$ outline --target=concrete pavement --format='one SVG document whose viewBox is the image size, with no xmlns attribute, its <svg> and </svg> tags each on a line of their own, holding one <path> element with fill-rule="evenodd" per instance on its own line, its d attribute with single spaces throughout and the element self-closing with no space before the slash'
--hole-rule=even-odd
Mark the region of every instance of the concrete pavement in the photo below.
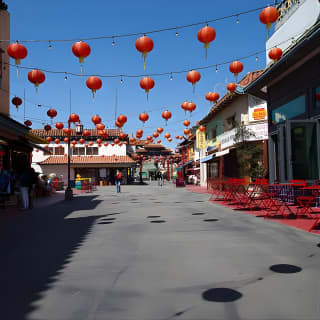
<svg viewBox="0 0 320 320">
<path fill-rule="evenodd" d="M 115 187 L 101 187 L 95 193 L 78 196 L 71 202 L 63 202 L 47 208 L 39 208 L 28 214 L 12 218 L 0 225 L 0 248 L 1 252 L 0 275 L 0 319 L 9 320 L 70 320 L 103 320 L 208 319 L 300 319 L 319 319 L 320 305 L 320 237 L 315 235 L 238 212 L 207 202 L 209 196 L 175 188 L 171 183 L 162 188 L 153 183 L 146 186 L 122 186 L 122 194 L 116 194 Z"/>
</svg>

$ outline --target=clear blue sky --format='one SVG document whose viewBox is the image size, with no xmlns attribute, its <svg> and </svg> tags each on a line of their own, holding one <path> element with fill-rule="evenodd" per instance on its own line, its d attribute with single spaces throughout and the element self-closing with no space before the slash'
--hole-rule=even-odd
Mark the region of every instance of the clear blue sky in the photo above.
<svg viewBox="0 0 320 320">
<path fill-rule="evenodd" d="M 229 71 L 227 66 L 222 66 L 216 74 L 215 68 L 200 71 L 202 76 L 193 94 L 191 84 L 185 80 L 186 74 L 173 75 L 174 79 L 170 81 L 169 76 L 154 77 L 155 87 L 150 91 L 149 102 L 139 84 L 140 78 L 124 78 L 124 83 L 120 85 L 120 79 L 103 79 L 103 88 L 97 92 L 94 103 L 91 92 L 86 86 L 84 77 L 69 77 L 66 82 L 63 75 L 46 74 L 46 81 L 40 85 L 38 96 L 33 86 L 27 79 L 27 71 L 22 69 L 18 79 L 15 68 L 11 68 L 11 92 L 21 97 L 25 88 L 27 97 L 26 118 L 32 118 L 33 128 L 41 128 L 50 121 L 46 114 L 48 108 L 38 107 L 37 104 L 53 106 L 59 113 L 54 121 L 66 122 L 69 112 L 69 92 L 71 87 L 72 95 L 72 112 L 77 112 L 86 127 L 92 128 L 91 115 L 98 113 L 108 128 L 114 128 L 115 95 L 118 88 L 118 112 L 127 115 L 128 121 L 123 130 L 130 134 L 143 126 L 138 119 L 139 112 L 149 111 L 150 118 L 144 128 L 145 136 L 152 133 L 158 126 L 162 126 L 173 136 L 183 134 L 183 120 L 189 118 L 193 124 L 207 114 L 210 107 L 209 102 L 205 100 L 205 94 L 215 89 L 222 97 L 226 92 L 226 82 L 234 81 L 234 77 Z M 260 0 L 224 1 L 105 1 L 101 0 L 83 1 L 44 1 L 36 0 L 30 1 L 6 0 L 11 17 L 11 40 L 22 39 L 51 39 L 82 38 L 153 30 L 213 19 L 251 9 L 271 5 L 273 1 Z M 206 61 L 202 44 L 197 39 L 197 32 L 203 25 L 179 30 L 179 37 L 175 36 L 175 30 L 150 35 L 154 42 L 154 49 L 148 56 L 145 72 L 141 55 L 135 48 L 136 37 L 116 39 L 114 48 L 110 39 L 86 41 L 91 45 L 91 55 L 85 60 L 84 72 L 88 74 L 142 74 L 168 72 L 205 66 L 239 58 L 265 48 L 266 34 L 265 26 L 259 22 L 259 11 L 241 16 L 237 25 L 235 18 L 209 23 L 217 32 L 216 39 L 211 43 Z M 53 42 L 51 51 L 46 41 L 41 43 L 27 43 L 28 57 L 21 62 L 23 66 L 78 73 L 80 69 L 78 59 L 71 53 L 72 42 Z M 260 54 L 257 62 L 255 56 L 242 61 L 245 69 L 240 75 L 240 79 L 248 72 L 265 67 L 265 54 Z M 184 100 L 192 100 L 198 105 L 191 118 L 185 116 L 180 106 Z M 166 127 L 160 113 L 167 108 L 172 112 L 173 116 Z M 19 121 L 23 121 L 23 108 L 17 112 L 11 105 L 11 115 Z M 169 144 L 162 136 L 163 143 L 173 149 L 176 144 L 176 140 Z"/>
</svg>

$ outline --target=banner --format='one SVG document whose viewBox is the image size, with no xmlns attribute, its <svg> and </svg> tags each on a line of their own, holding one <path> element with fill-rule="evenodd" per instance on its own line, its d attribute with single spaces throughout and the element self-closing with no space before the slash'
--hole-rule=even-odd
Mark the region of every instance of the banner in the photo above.
<svg viewBox="0 0 320 320">
<path fill-rule="evenodd" d="M 206 133 L 197 129 L 196 134 L 196 143 L 197 149 L 205 149 L 206 147 Z"/>
</svg>

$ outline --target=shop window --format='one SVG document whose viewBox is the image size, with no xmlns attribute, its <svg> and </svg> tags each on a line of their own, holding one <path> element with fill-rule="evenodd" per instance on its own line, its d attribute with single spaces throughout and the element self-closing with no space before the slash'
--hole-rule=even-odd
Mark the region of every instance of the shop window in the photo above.
<svg viewBox="0 0 320 320">
<path fill-rule="evenodd" d="M 316 108 L 320 108 L 320 86 L 316 87 L 314 91 L 315 93 L 315 106 Z"/>
<path fill-rule="evenodd" d="M 216 139 L 217 133 L 217 126 L 215 126 L 215 127 L 211 129 L 211 139 L 214 140 Z"/>
<path fill-rule="evenodd" d="M 227 131 L 232 129 L 236 126 L 236 122 L 235 117 L 236 119 L 236 114 L 233 114 L 233 115 L 229 117 L 224 120 L 224 131 Z"/>
<path fill-rule="evenodd" d="M 55 147 L 54 150 L 55 148 L 54 153 L 56 155 L 64 155 L 64 147 Z"/>
<path fill-rule="evenodd" d="M 98 155 L 98 147 L 89 147 L 87 148 L 86 149 L 86 155 Z"/>
<path fill-rule="evenodd" d="M 72 154 L 75 155 L 85 155 L 85 148 L 83 147 L 77 147 L 72 149 Z"/>
<path fill-rule="evenodd" d="M 305 97 L 306 96 L 302 95 L 277 108 L 273 110 L 272 111 L 272 124 L 278 124 L 290 119 L 292 119 L 304 113 L 305 113 L 306 109 Z"/>
</svg>

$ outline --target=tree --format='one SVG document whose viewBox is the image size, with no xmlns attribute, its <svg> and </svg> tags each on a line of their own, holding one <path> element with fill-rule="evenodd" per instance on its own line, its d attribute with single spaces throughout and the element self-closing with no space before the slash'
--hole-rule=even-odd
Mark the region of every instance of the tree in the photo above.
<svg viewBox="0 0 320 320">
<path fill-rule="evenodd" d="M 263 165 L 263 149 L 262 145 L 257 143 L 253 141 L 249 141 L 251 137 L 255 137 L 255 134 L 248 127 L 243 124 L 236 124 L 236 131 L 235 136 L 237 160 L 238 161 L 240 174 L 243 177 L 248 176 L 252 179 L 262 178 L 265 173 L 265 168 Z"/>
</svg>

